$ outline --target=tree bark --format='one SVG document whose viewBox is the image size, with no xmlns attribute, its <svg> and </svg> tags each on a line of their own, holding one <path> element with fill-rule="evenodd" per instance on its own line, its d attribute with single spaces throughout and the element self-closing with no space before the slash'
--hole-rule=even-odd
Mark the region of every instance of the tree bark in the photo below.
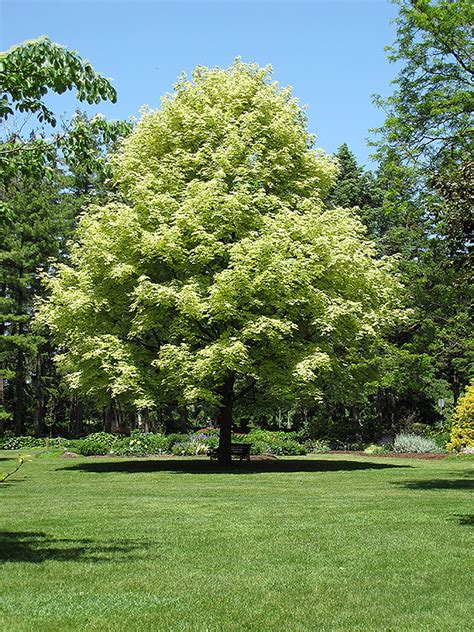
<svg viewBox="0 0 474 632">
<path fill-rule="evenodd" d="M 70 426 L 74 437 L 78 437 L 82 436 L 83 432 L 83 402 L 76 393 L 72 397 L 70 413 Z"/>
<path fill-rule="evenodd" d="M 143 424 L 143 431 L 146 433 L 150 432 L 149 410 L 146 406 L 145 407 L 142 412 Z"/>
<path fill-rule="evenodd" d="M 25 402 L 26 396 L 25 372 L 26 364 L 22 347 L 19 345 L 17 349 L 16 368 L 14 382 L 14 409 L 13 413 L 14 431 L 17 436 L 22 434 L 24 423 Z M 23 305 L 24 295 L 22 284 L 23 268 L 20 268 L 17 288 L 16 292 L 17 298 L 17 315 L 24 315 Z M 17 327 L 17 333 L 20 341 L 24 332 L 24 325 L 20 320 Z"/>
<path fill-rule="evenodd" d="M 188 414 L 187 407 L 185 406 L 180 406 L 179 409 L 179 415 L 178 430 L 176 430 L 180 433 L 186 433 L 188 425 Z"/>
<path fill-rule="evenodd" d="M 457 403 L 460 396 L 461 391 L 461 387 L 458 373 L 454 370 L 453 373 L 451 388 L 453 395 L 453 404 L 455 407 Z"/>
<path fill-rule="evenodd" d="M 220 428 L 219 443 L 219 456 L 218 460 L 220 464 L 225 465 L 230 464 L 231 460 L 231 441 L 234 387 L 235 376 L 230 373 L 227 377 L 222 387 L 221 392 L 222 400 L 218 418 Z"/>
<path fill-rule="evenodd" d="M 112 429 L 113 416 L 113 412 L 111 403 L 109 403 L 109 405 L 103 409 L 103 428 L 104 432 L 111 433 Z"/>
<path fill-rule="evenodd" d="M 24 371 L 24 362 L 23 353 L 20 348 L 17 353 L 16 374 L 14 380 L 14 395 L 15 399 L 14 404 L 14 429 L 17 436 L 21 435 L 23 430 L 23 423 L 25 394 Z"/>
<path fill-rule="evenodd" d="M 360 434 L 361 427 L 359 415 L 359 408 L 354 404 L 350 406 L 351 423 L 352 429 L 352 433 L 354 437 L 357 442 L 362 442 L 361 432 Z"/>
<path fill-rule="evenodd" d="M 112 400 L 110 405 L 111 417 L 111 432 L 115 434 L 121 432 L 123 429 L 123 413 L 122 409 L 120 405 L 116 400 Z"/>
<path fill-rule="evenodd" d="M 36 403 L 34 415 L 35 436 L 38 437 L 42 436 L 44 429 L 44 403 L 43 374 L 44 369 L 42 359 L 41 351 L 38 349 L 36 361 L 36 374 L 35 378 L 36 382 L 35 389 L 35 403 Z"/>
</svg>

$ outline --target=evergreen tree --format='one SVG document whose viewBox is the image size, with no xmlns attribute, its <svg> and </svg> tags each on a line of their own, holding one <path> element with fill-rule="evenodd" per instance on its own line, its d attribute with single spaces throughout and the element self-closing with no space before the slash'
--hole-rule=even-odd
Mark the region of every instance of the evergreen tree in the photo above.
<svg viewBox="0 0 474 632">
<path fill-rule="evenodd" d="M 0 321 L 2 325 L 0 344 L 0 362 L 6 382 L 5 397 L 6 413 L 13 417 L 15 431 L 19 433 L 23 430 L 25 421 L 34 415 L 32 401 L 41 386 L 32 382 L 32 375 L 43 375 L 45 370 L 43 359 L 45 339 L 31 327 L 34 296 L 41 291 L 38 272 L 47 269 L 49 256 L 60 260 L 64 255 L 65 243 L 72 233 L 75 211 L 74 205 L 64 198 L 62 191 L 64 182 L 59 173 L 39 181 L 21 177 L 9 183 L 3 192 L 4 203 L 8 205 L 8 214 L 1 219 L 0 228 L 2 247 L 0 262 Z M 38 404 L 41 410 L 43 396 Z"/>
<path fill-rule="evenodd" d="M 82 114 L 77 114 L 61 134 L 55 147 L 54 161 L 45 162 L 42 169 L 30 173 L 19 171 L 16 177 L 7 179 L 1 192 L 3 212 L 0 216 L 0 237 L 2 244 L 0 259 L 0 369 L 5 381 L 3 409 L 0 415 L 4 421 L 12 418 L 15 431 L 20 434 L 26 426 L 38 434 L 45 432 L 45 417 L 47 408 L 50 420 L 56 418 L 55 404 L 65 397 L 59 397 L 60 380 L 53 361 L 55 350 L 46 331 L 33 323 L 34 299 L 45 294 L 39 279 L 41 274 L 49 269 L 49 260 L 66 261 L 69 241 L 72 237 L 78 216 L 87 203 L 103 199 L 108 189 L 109 167 L 106 159 L 107 153 L 131 127 L 125 122 L 108 122 L 102 117 L 88 118 Z"/>
<path fill-rule="evenodd" d="M 472 372 L 472 317 L 470 311 L 472 288 L 467 255 L 472 244 L 472 178 L 472 137 L 469 133 L 473 108 L 472 23 L 474 14 L 472 4 L 467 0 L 395 0 L 399 7 L 396 42 L 390 49 L 390 60 L 400 63 L 400 70 L 394 82 L 396 90 L 387 100 L 377 99 L 388 115 L 379 133 L 376 156 L 380 161 L 379 182 L 386 191 L 380 213 L 385 229 L 380 242 L 383 252 L 400 254 L 399 267 L 415 312 L 411 326 L 400 334 L 397 343 L 401 353 L 412 361 L 413 395 L 430 394 L 433 410 L 439 396 L 444 397 L 448 385 L 455 403 Z M 415 369 L 424 365 L 425 376 Z"/>
</svg>

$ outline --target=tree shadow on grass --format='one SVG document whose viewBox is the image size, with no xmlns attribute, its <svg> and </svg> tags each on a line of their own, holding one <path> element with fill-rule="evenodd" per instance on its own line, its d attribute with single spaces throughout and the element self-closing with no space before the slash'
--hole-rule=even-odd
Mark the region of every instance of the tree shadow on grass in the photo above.
<svg viewBox="0 0 474 632">
<path fill-rule="evenodd" d="M 465 526 L 469 526 L 474 527 L 474 514 L 468 514 L 464 515 L 459 515 L 457 516 L 459 524 Z"/>
<path fill-rule="evenodd" d="M 456 479 L 434 479 L 402 482 L 397 482 L 396 484 L 412 490 L 470 490 L 474 489 L 474 480 L 467 478 L 460 478 Z"/>
<path fill-rule="evenodd" d="M 85 561 L 90 562 L 119 561 L 128 558 L 129 553 L 143 547 L 143 543 L 126 542 L 100 543 L 88 538 L 56 538 L 42 532 L 12 532 L 2 531 L 0 535 L 0 563 L 9 562 L 18 562 L 41 563 L 49 560 L 56 561 Z"/>
<path fill-rule="evenodd" d="M 8 478 L 8 479 L 4 481 L 0 481 L 0 490 L 4 489 L 13 485 L 17 485 L 18 484 L 26 481 L 26 477 L 20 477 L 16 478 Z"/>
<path fill-rule="evenodd" d="M 281 473 L 290 473 L 343 471 L 374 470 L 412 467 L 408 465 L 404 465 L 365 461 L 337 460 L 310 460 L 294 459 L 242 462 L 234 462 L 227 467 L 211 461 L 195 459 L 188 460 L 174 459 L 148 459 L 144 460 L 118 461 L 98 460 L 78 463 L 59 469 L 80 471 L 94 473 L 126 473 L 169 472 L 195 474 L 232 474 Z"/>
</svg>

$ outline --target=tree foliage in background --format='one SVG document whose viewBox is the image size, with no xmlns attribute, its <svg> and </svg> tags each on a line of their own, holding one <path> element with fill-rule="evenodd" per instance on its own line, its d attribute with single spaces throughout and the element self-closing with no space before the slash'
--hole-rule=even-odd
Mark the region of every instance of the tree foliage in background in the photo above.
<svg viewBox="0 0 474 632">
<path fill-rule="evenodd" d="M 363 226 L 349 209 L 326 209 L 323 202 L 337 172 L 333 160 L 313 148 L 313 140 L 306 131 L 306 119 L 288 89 L 280 89 L 266 69 L 237 62 L 227 70 L 197 68 L 190 81 L 182 78 L 157 112 L 146 112 L 115 160 L 115 178 L 124 197 L 92 208 L 81 218 L 70 264 L 59 265 L 59 275 L 49 278 L 51 298 L 43 304 L 40 315 L 66 349 L 60 360 L 74 386 L 98 397 L 126 398 L 143 407 L 178 397 L 188 403 L 206 402 L 219 408 L 221 461 L 229 460 L 233 402 L 252 387 L 279 403 L 319 397 L 327 384 L 340 390 L 361 380 L 367 360 L 376 348 L 381 335 L 400 314 L 398 300 L 399 288 L 387 259 L 376 259 L 373 245 L 365 239 Z"/>
<path fill-rule="evenodd" d="M 37 115 L 40 122 L 56 126 L 56 117 L 42 100 L 49 90 L 60 93 L 76 86 L 78 99 L 94 103 L 106 98 L 115 100 L 116 94 L 109 81 L 99 75 L 73 51 L 69 51 L 44 37 L 15 47 L 0 55 L 0 114 L 3 120 L 15 118 L 14 126 L 6 129 L 0 145 L 0 239 L 2 246 L 0 257 L 0 375 L 5 382 L 4 402 L 0 402 L 0 425 L 11 418 L 18 434 L 27 426 L 38 434 L 45 432 L 45 426 L 58 416 L 58 400 L 63 389 L 52 359 L 55 352 L 46 331 L 32 325 L 34 296 L 43 294 L 38 275 L 49 268 L 49 258 L 64 260 L 67 255 L 67 242 L 72 236 L 78 214 L 91 198 L 100 199 L 108 188 L 109 169 L 106 155 L 131 128 L 126 122 L 107 122 L 101 115 L 91 118 L 79 113 L 46 141 L 44 128 L 34 129 L 26 138 L 21 135 L 22 126 L 33 124 L 28 115 Z M 20 125 L 16 112 L 26 116 Z M 60 412 L 63 417 L 68 416 L 63 406 Z"/>
<path fill-rule="evenodd" d="M 472 241 L 473 218 L 472 213 L 473 190 L 472 185 L 472 158 L 473 152 L 472 115 L 474 107 L 474 50 L 472 26 L 474 21 L 474 9 L 471 0 L 394 0 L 399 6 L 396 43 L 389 48 L 389 60 L 403 64 L 394 83 L 396 87 L 393 95 L 384 100 L 379 97 L 375 100 L 387 113 L 378 150 L 378 156 L 388 170 L 394 186 L 403 174 L 403 165 L 416 170 L 418 190 L 432 195 L 430 210 L 437 227 L 449 241 L 453 253 L 465 253 Z"/>
<path fill-rule="evenodd" d="M 38 272 L 47 269 L 49 257 L 64 258 L 66 240 L 71 237 L 77 209 L 62 192 L 63 181 L 58 172 L 56 179 L 30 180 L 23 176 L 3 190 L 4 202 L 8 205 L 9 215 L 2 219 L 0 226 L 2 245 L 0 260 L 0 316 L 1 328 L 0 351 L 0 364 L 6 384 L 5 392 L 6 408 L 4 415 L 13 417 L 16 431 L 21 432 L 28 407 L 28 391 L 40 387 L 34 382 L 43 370 L 39 366 L 42 346 L 47 341 L 40 335 L 32 331 L 30 326 L 33 313 L 33 297 L 41 291 Z M 41 409 L 41 403 L 35 400 L 37 411 Z M 31 381 L 32 374 L 36 378 Z"/>
<path fill-rule="evenodd" d="M 385 252 L 401 253 L 400 269 L 409 291 L 410 302 L 415 308 L 416 320 L 398 342 L 411 355 L 425 358 L 425 375 L 432 374 L 432 384 L 438 383 L 438 396 L 445 397 L 439 380 L 445 380 L 451 390 L 454 403 L 472 374 L 472 279 L 469 267 L 469 253 L 472 246 L 472 163 L 473 58 L 472 27 L 474 14 L 472 3 L 467 1 L 398 0 L 397 41 L 389 48 L 391 60 L 401 64 L 393 96 L 376 102 L 388 113 L 384 125 L 379 131 L 376 155 L 380 163 L 378 180 L 385 193 L 381 213 L 385 228 L 380 243 Z M 437 398 L 432 394 L 433 405 Z"/>
<path fill-rule="evenodd" d="M 50 260 L 65 261 L 68 255 L 68 241 L 73 237 L 78 215 L 90 201 L 103 199 L 109 188 L 109 167 L 106 157 L 109 150 L 128 129 L 127 124 L 120 122 L 106 122 L 102 117 L 89 119 L 84 114 L 75 116 L 57 146 L 54 163 L 45 163 L 45 170 L 34 174 L 18 173 L 15 179 L 9 178 L 2 188 L 2 207 L 4 212 L 0 217 L 0 231 L 2 246 L 0 257 L 0 368 L 6 381 L 3 419 L 13 418 L 15 428 L 19 433 L 26 423 L 33 425 L 37 434 L 45 431 L 45 417 L 48 413 L 48 393 L 56 392 L 60 381 L 52 360 L 55 350 L 47 334 L 38 325 L 32 326 L 34 297 L 43 295 L 44 289 L 39 280 L 41 273 L 49 270 Z M 55 405 L 52 400 L 49 412 L 50 418 Z"/>
</svg>

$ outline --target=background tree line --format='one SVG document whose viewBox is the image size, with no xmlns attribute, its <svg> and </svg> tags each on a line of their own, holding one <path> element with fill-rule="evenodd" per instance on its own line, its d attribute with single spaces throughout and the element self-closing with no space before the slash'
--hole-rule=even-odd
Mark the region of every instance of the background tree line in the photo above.
<svg viewBox="0 0 474 632">
<path fill-rule="evenodd" d="M 472 75 L 472 3 L 461 1 L 400 0 L 396 42 L 390 50 L 391 60 L 403 62 L 391 98 L 376 101 L 387 113 L 385 125 L 375 135 L 376 170 L 370 173 L 360 166 L 346 144 L 336 152 L 341 171 L 324 201 L 328 207 L 356 207 L 370 237 L 375 241 L 379 256 L 397 255 L 397 266 L 405 287 L 405 301 L 411 308 L 410 318 L 383 340 L 373 367 L 362 362 L 351 383 L 328 383 L 321 397 L 312 402 L 309 397 L 285 409 L 249 388 L 236 404 L 235 424 L 243 429 L 249 426 L 306 428 L 311 435 L 346 442 L 370 441 L 416 424 L 442 425 L 472 375 L 471 261 L 472 231 Z M 199 425 L 214 414 L 213 408 L 186 407 L 173 401 L 157 410 L 141 409 L 109 397 L 96 398 L 71 390 L 58 372 L 54 358 L 61 352 L 52 342 L 48 330 L 33 320 L 35 297 L 44 296 L 41 272 L 51 271 L 52 261 L 67 261 L 78 218 L 83 207 L 115 195 L 107 156 L 132 129 L 129 122 L 113 122 L 79 113 L 51 134 L 58 121 L 43 102 L 46 92 L 76 88 L 79 100 L 92 102 L 116 98 L 112 86 L 76 54 L 43 39 L 10 50 L 0 56 L 0 114 L 5 125 L 0 147 L 0 225 L 2 249 L 0 263 L 0 367 L 3 374 L 3 402 L 0 409 L 0 423 L 19 434 L 25 432 L 82 435 L 86 427 L 110 429 L 137 427 L 184 431 L 187 425 Z"/>
</svg>

